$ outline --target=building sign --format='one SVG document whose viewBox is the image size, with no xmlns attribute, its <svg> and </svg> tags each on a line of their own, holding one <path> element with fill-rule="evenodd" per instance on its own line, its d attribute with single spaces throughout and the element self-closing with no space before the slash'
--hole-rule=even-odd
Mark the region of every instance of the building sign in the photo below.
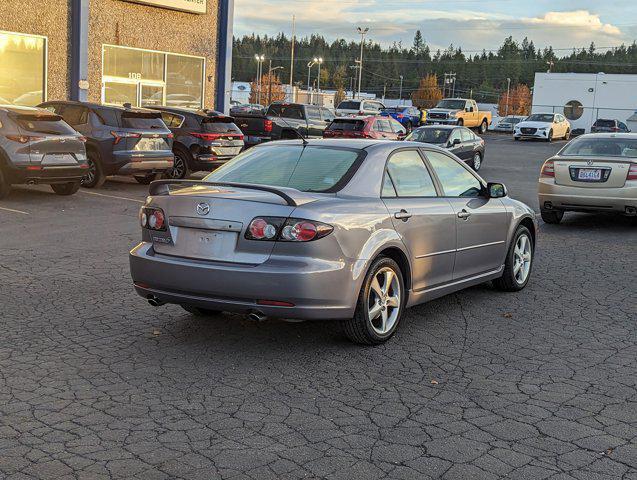
<svg viewBox="0 0 637 480">
<path fill-rule="evenodd" d="M 149 5 L 164 8 L 200 14 L 204 14 L 207 13 L 207 0 L 122 0 L 130 2 Z"/>
</svg>

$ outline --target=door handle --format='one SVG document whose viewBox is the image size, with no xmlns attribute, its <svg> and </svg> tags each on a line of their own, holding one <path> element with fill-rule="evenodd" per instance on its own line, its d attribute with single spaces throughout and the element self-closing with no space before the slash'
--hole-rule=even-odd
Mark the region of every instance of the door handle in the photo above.
<svg viewBox="0 0 637 480">
<path fill-rule="evenodd" d="M 466 211 L 464 208 L 463 210 L 457 213 L 457 217 L 463 219 L 468 219 L 471 215 L 471 213 Z"/>
<path fill-rule="evenodd" d="M 394 215 L 395 218 L 398 219 L 402 220 L 406 222 L 410 217 L 411 219 L 412 214 L 408 213 L 406 210 L 402 209 L 398 212 L 395 212 Z"/>
</svg>

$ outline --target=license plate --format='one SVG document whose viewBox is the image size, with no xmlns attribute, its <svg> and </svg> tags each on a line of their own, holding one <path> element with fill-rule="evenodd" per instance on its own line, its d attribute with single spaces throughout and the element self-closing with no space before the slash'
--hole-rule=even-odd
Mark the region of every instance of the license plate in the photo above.
<svg viewBox="0 0 637 480">
<path fill-rule="evenodd" d="M 601 180 L 601 169 L 579 169 L 578 176 L 578 180 Z"/>
<path fill-rule="evenodd" d="M 168 150 L 168 146 L 166 142 L 163 138 L 141 138 L 135 146 L 135 150 L 142 151 L 164 150 Z"/>
<path fill-rule="evenodd" d="M 241 148 L 239 147 L 213 147 L 213 149 L 212 149 L 216 155 L 236 155 L 240 152 Z"/>
<path fill-rule="evenodd" d="M 73 165 L 78 165 L 75 159 L 72 155 L 68 154 L 48 154 L 44 156 L 42 161 L 42 165 L 54 166 Z"/>
<path fill-rule="evenodd" d="M 159 252 L 158 253 L 199 259 L 231 261 L 234 257 L 237 238 L 237 233 L 233 232 L 217 231 L 184 227 L 180 227 L 171 243 L 158 242 L 153 238 L 155 251 Z"/>
</svg>

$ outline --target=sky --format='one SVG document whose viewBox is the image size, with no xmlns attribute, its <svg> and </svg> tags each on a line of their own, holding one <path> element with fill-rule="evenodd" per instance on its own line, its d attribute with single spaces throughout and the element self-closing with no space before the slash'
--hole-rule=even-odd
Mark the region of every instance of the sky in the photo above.
<svg viewBox="0 0 637 480">
<path fill-rule="evenodd" d="M 273 35 L 283 32 L 290 37 L 291 31 L 292 15 L 296 16 L 297 36 L 320 34 L 331 40 L 338 38 L 361 40 L 356 31 L 357 26 L 370 27 L 368 38 L 385 46 L 402 41 L 404 46 L 411 46 L 416 29 L 420 29 L 424 38 L 432 50 L 445 49 L 451 44 L 467 52 L 497 49 L 509 34 L 517 41 L 527 37 L 540 47 L 551 45 L 557 49 L 570 49 L 574 47 L 588 47 L 592 41 L 599 47 L 610 47 L 633 42 L 637 37 L 637 0 L 401 0 L 235 0 L 234 36 L 254 33 Z"/>
</svg>

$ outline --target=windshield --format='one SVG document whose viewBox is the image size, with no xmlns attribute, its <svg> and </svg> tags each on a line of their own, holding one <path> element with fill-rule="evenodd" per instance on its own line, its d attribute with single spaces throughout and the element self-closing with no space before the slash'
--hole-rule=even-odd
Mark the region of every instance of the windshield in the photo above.
<svg viewBox="0 0 637 480">
<path fill-rule="evenodd" d="M 600 127 L 606 127 L 613 128 L 616 126 L 614 120 L 608 120 L 598 119 L 594 124 L 595 126 Z"/>
<path fill-rule="evenodd" d="M 601 157 L 620 157 L 637 158 L 637 139 L 616 137 L 614 138 L 587 138 L 583 137 L 572 141 L 560 153 L 561 156 L 578 156 Z"/>
<path fill-rule="evenodd" d="M 326 128 L 331 131 L 362 131 L 365 124 L 363 120 L 336 119 Z"/>
<path fill-rule="evenodd" d="M 519 123 L 521 120 L 518 118 L 509 116 L 502 119 L 501 121 L 507 123 Z"/>
<path fill-rule="evenodd" d="M 338 105 L 337 109 L 354 110 L 358 110 L 360 105 L 360 101 L 343 101 Z"/>
<path fill-rule="evenodd" d="M 552 123 L 554 119 L 554 115 L 552 114 L 532 114 L 525 120 L 527 121 L 544 122 Z"/>
<path fill-rule="evenodd" d="M 456 110 L 463 110 L 466 104 L 465 100 L 460 100 L 447 99 L 439 101 L 435 108 L 440 108 Z"/>
<path fill-rule="evenodd" d="M 283 145 L 251 149 L 239 155 L 206 177 L 204 181 L 245 183 L 294 188 L 306 192 L 330 192 L 337 191 L 345 185 L 360 163 L 361 151 L 336 147 L 328 147 L 293 145 Z"/>
<path fill-rule="evenodd" d="M 430 128 L 424 128 L 420 129 L 417 129 L 407 136 L 405 140 L 414 141 L 425 143 L 436 144 L 445 144 L 450 136 L 451 131 L 450 129 Z"/>
</svg>

